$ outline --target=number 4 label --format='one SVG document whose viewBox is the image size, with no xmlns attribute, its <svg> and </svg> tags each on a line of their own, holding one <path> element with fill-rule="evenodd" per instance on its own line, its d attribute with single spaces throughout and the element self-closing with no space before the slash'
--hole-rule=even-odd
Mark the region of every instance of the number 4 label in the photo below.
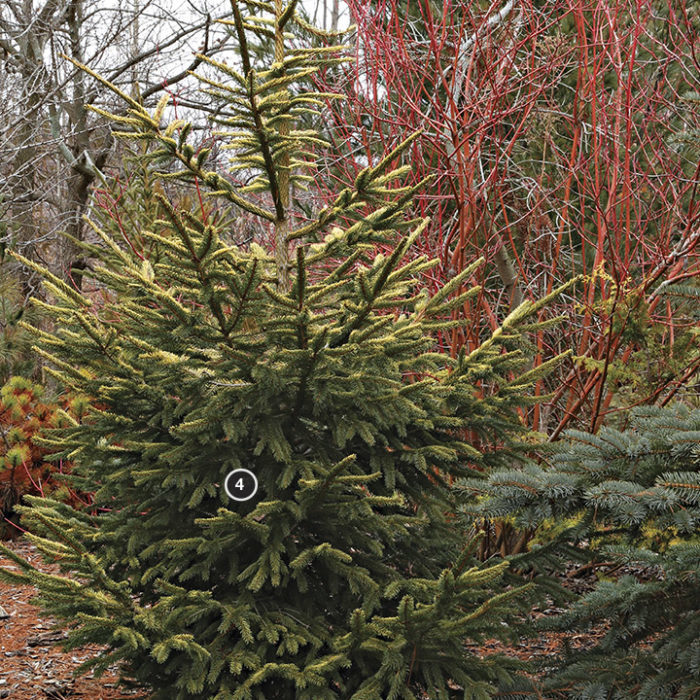
<svg viewBox="0 0 700 700">
<path fill-rule="evenodd" d="M 258 487 L 258 480 L 254 473 L 250 470 L 241 468 L 234 470 L 227 475 L 224 482 L 224 488 L 227 495 L 233 500 L 240 502 L 249 500 L 257 493 Z"/>
</svg>

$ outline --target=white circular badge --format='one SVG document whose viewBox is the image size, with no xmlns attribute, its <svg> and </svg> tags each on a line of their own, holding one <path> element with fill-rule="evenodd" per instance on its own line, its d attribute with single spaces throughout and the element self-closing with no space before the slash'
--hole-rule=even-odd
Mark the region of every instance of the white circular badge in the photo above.
<svg viewBox="0 0 700 700">
<path fill-rule="evenodd" d="M 257 493 L 258 487 L 258 481 L 254 473 L 247 469 L 241 468 L 231 471 L 226 477 L 224 483 L 224 488 L 227 495 L 233 500 L 241 502 L 249 500 Z"/>
</svg>

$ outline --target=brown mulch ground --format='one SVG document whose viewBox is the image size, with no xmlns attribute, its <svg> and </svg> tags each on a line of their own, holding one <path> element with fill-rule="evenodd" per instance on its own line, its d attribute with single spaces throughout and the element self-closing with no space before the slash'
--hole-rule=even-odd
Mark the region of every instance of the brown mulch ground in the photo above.
<svg viewBox="0 0 700 700">
<path fill-rule="evenodd" d="M 50 619 L 29 603 L 35 592 L 32 587 L 10 585 L 0 581 L 0 605 L 10 617 L 0 618 L 0 699 L 23 700 L 76 700 L 80 698 L 95 700 L 146 700 L 147 694 L 117 687 L 118 673 L 115 669 L 97 679 L 90 674 L 75 678 L 72 673 L 81 663 L 98 652 L 99 647 L 87 647 L 78 651 L 64 652 L 55 643 L 62 635 L 54 631 Z M 498 653 L 504 653 L 526 661 L 545 661 L 561 652 L 564 642 L 575 648 L 590 647 L 605 631 L 601 628 L 585 634 L 550 633 L 537 639 L 526 640 L 513 646 L 507 646 L 497 641 L 488 641 L 472 651 L 482 656 Z M 58 574 L 58 567 L 44 563 L 35 547 L 22 539 L 2 543 L 43 571 Z M 591 588 L 595 579 L 594 572 L 579 573 L 573 569 L 563 583 L 579 593 Z M 535 617 L 553 615 L 559 612 L 555 607 L 532 611 Z M 0 554 L 0 567 L 16 571 L 16 564 Z"/>
<path fill-rule="evenodd" d="M 547 670 L 553 667 L 555 658 L 560 656 L 566 647 L 571 651 L 578 651 L 592 648 L 604 637 L 608 629 L 607 623 L 603 623 L 584 632 L 571 632 L 548 631 L 535 638 L 524 639 L 514 644 L 507 644 L 499 640 L 489 640 L 478 646 L 474 644 L 467 644 L 471 651 L 482 658 L 495 654 L 503 654 L 532 664 L 541 670 L 536 673 L 524 673 L 537 684 Z M 574 565 L 558 578 L 563 587 L 578 595 L 590 592 L 598 581 L 595 567 L 581 567 Z M 539 620 L 562 613 L 565 609 L 553 606 L 549 607 L 535 608 L 528 615 L 529 620 Z"/>
<path fill-rule="evenodd" d="M 89 647 L 64 653 L 55 643 L 62 635 L 54 631 L 51 620 L 28 602 L 36 592 L 30 586 L 15 586 L 0 582 L 0 605 L 9 616 L 0 620 L 0 697 L 12 700 L 76 700 L 80 698 L 94 700 L 138 700 L 148 698 L 146 694 L 126 691 L 117 687 L 118 674 L 116 670 L 105 674 L 98 679 L 89 675 L 76 678 L 71 674 L 80 664 L 97 653 L 98 647 Z M 57 573 L 57 567 L 44 564 L 34 546 L 22 539 L 2 543 L 43 571 Z M 16 564 L 0 554 L 0 567 L 16 571 Z"/>
</svg>

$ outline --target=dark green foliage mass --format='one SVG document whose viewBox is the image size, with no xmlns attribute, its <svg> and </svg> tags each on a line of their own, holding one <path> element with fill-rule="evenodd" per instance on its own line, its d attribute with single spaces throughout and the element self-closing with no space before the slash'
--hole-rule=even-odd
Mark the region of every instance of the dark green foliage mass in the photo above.
<svg viewBox="0 0 700 700">
<path fill-rule="evenodd" d="M 545 466 L 532 466 L 522 471 L 499 471 L 490 476 L 486 486 L 472 482 L 469 489 L 491 495 L 486 510 L 497 513 L 519 513 L 519 522 L 531 526 L 549 518 L 576 522 L 562 537 L 590 541 L 628 571 L 617 580 L 604 581 L 550 625 L 560 630 L 585 629 L 592 623 L 609 622 L 608 633 L 593 649 L 565 656 L 549 685 L 557 697 L 603 699 L 699 698 L 700 692 L 700 411 L 680 406 L 636 409 L 626 430 L 603 429 L 596 435 L 572 432 Z"/>
<path fill-rule="evenodd" d="M 4 384 L 13 376 L 17 375 L 29 377 L 37 373 L 31 350 L 32 339 L 30 334 L 18 325 L 20 319 L 27 320 L 30 316 L 33 323 L 39 322 L 36 312 L 32 310 L 27 311 L 27 305 L 23 303 L 19 280 L 10 268 L 4 244 L 0 244 L 0 385 Z M 0 235 L 3 229 L 0 225 Z"/>
<path fill-rule="evenodd" d="M 515 326 L 536 307 L 523 307 L 483 348 L 454 360 L 433 352 L 430 331 L 451 305 L 447 289 L 430 299 L 415 293 L 416 273 L 430 264 L 421 258 L 403 262 L 415 234 L 400 240 L 391 256 L 369 260 L 370 248 L 349 242 L 347 231 L 337 232 L 326 243 L 299 249 L 297 273 L 288 294 L 275 290 L 275 261 L 256 245 L 245 251 L 223 244 L 215 227 L 162 203 L 166 218 L 143 223 L 141 234 L 160 261 L 153 267 L 138 249 L 122 248 L 106 232 L 95 277 L 114 295 L 92 304 L 47 275 L 47 284 L 58 298 L 52 309 L 58 328 L 40 340 L 61 381 L 96 399 L 92 419 L 55 438 L 55 446 L 77 463 L 73 484 L 95 492 L 94 515 L 46 499 L 34 499 L 25 513 L 40 548 L 78 578 L 72 581 L 27 571 L 49 611 L 75 625 L 70 643 L 100 642 L 109 647 L 99 665 L 125 661 L 125 674 L 155 688 L 157 698 L 414 698 L 425 688 L 435 697 L 487 697 L 513 664 L 502 660 L 482 661 L 464 651 L 463 640 L 500 636 L 516 591 L 498 587 L 505 565 L 477 566 L 449 517 L 457 505 L 446 479 L 470 473 L 472 465 L 509 459 L 508 449 L 484 457 L 458 436 L 466 430 L 508 443 L 520 432 L 512 409 L 521 402 L 520 381 L 503 377 L 522 363 Z M 256 497 L 240 504 L 229 500 L 221 487 L 228 471 L 242 467 L 253 470 L 261 486 Z M 503 392 L 479 399 L 475 382 L 500 377 Z M 468 690 L 450 690 L 449 679 Z"/>
<path fill-rule="evenodd" d="M 507 563 L 479 564 L 454 518 L 458 503 L 450 482 L 487 467 L 517 462 L 523 430 L 515 410 L 528 403 L 527 390 L 549 367 L 528 371 L 526 331 L 540 328 L 536 319 L 546 301 L 522 304 L 477 350 L 454 358 L 435 352 L 434 332 L 463 323 L 457 310 L 478 291 L 465 286 L 478 261 L 431 297 L 420 288 L 421 274 L 437 264 L 411 252 L 426 222 L 407 221 L 404 214 L 414 190 L 393 185 L 406 169 L 392 170 L 406 144 L 360 174 L 354 188 L 341 191 L 333 204 L 295 229 L 285 191 L 302 156 L 309 168 L 312 134 L 295 132 L 289 115 L 321 98 L 297 90 L 291 98 L 285 87 L 313 72 L 312 55 L 300 51 L 257 74 L 245 58 L 244 33 L 262 25 L 236 17 L 245 75 L 219 64 L 228 82 L 205 81 L 229 108 L 227 139 L 234 145 L 234 163 L 256 176 L 248 189 L 207 165 L 207 152 L 194 153 L 184 122 L 161 128 L 164 103 L 152 114 L 131 100 L 128 115 L 117 117 L 126 137 L 153 144 L 143 157 L 151 175 L 174 160 L 205 197 L 168 197 L 144 179 L 143 191 L 132 183 L 119 202 L 125 216 L 95 212 L 92 224 L 101 244 L 84 247 L 92 262 L 83 289 L 98 286 L 100 294 L 88 299 L 42 270 L 54 302 L 43 305 L 55 321 L 54 332 L 38 332 L 42 352 L 60 382 L 95 400 L 90 418 L 46 439 L 58 453 L 75 461 L 74 487 L 95 492 L 92 512 L 36 497 L 23 512 L 39 548 L 73 577 L 45 576 L 15 557 L 24 573 L 3 572 L 4 578 L 37 584 L 42 604 L 70 628 L 69 647 L 95 641 L 106 646 L 94 664 L 121 663 L 125 676 L 152 689 L 154 698 L 203 700 L 487 698 L 512 679 L 513 660 L 468 654 L 464 641 L 503 636 L 523 588 L 501 584 Z M 233 243 L 244 211 L 274 231 L 275 250 Z M 223 485 L 227 474 L 240 467 L 254 472 L 260 487 L 254 497 L 241 503 L 228 498 Z M 293 15 L 292 10 L 272 16 L 276 38 Z M 481 439 L 481 452 L 464 439 L 467 435 Z M 478 389 L 483 382 L 497 389 L 484 397 Z M 221 201 L 234 208 L 223 216 Z"/>
</svg>

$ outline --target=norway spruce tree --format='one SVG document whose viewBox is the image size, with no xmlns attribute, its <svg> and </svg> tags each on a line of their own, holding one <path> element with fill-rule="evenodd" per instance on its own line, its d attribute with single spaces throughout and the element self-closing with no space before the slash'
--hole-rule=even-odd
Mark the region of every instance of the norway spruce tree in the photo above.
<svg viewBox="0 0 700 700">
<path fill-rule="evenodd" d="M 365 170 L 311 221 L 298 218 L 291 206 L 290 189 L 308 184 L 320 138 L 294 127 L 299 111 L 321 109 L 325 98 L 306 87 L 309 76 L 338 51 L 286 48 L 294 28 L 310 31 L 290 5 L 233 2 L 232 28 L 240 50 L 235 66 L 205 59 L 213 72 L 202 80 L 218 105 L 219 139 L 231 155 L 230 173 L 208 162 L 209 152 L 193 147 L 188 123 L 162 125 L 165 101 L 152 113 L 125 95 L 128 112 L 113 116 L 123 137 L 146 146 L 117 212 L 95 212 L 91 223 L 100 243 L 84 246 L 91 261 L 83 289 L 97 284 L 101 292 L 88 299 L 42 269 L 53 302 L 44 305 L 54 320 L 54 332 L 38 332 L 38 348 L 62 384 L 94 399 L 90 418 L 46 438 L 57 452 L 75 461 L 72 484 L 95 495 L 92 509 L 80 510 L 46 498 L 33 498 L 23 514 L 39 550 L 63 568 L 64 576 L 43 575 L 15 556 L 23 572 L 4 572 L 5 579 L 35 583 L 43 605 L 69 629 L 68 647 L 97 641 L 105 650 L 86 667 L 120 663 L 124 677 L 152 689 L 154 698 L 262 700 L 285 699 L 487 698 L 511 680 L 512 661 L 467 653 L 464 641 L 501 636 L 521 589 L 501 585 L 506 562 L 481 565 L 471 557 L 473 545 L 455 525 L 456 498 L 451 481 L 516 459 L 522 431 L 516 412 L 531 385 L 548 367 L 528 370 L 525 331 L 535 329 L 544 302 L 520 306 L 480 347 L 453 358 L 435 352 L 434 333 L 464 322 L 458 311 L 478 289 L 466 289 L 473 265 L 432 296 L 420 288 L 421 274 L 437 263 L 412 254 L 412 245 L 426 224 L 403 216 L 415 190 L 396 185 L 406 168 L 393 169 L 411 139 Z M 253 216 L 270 235 L 271 247 L 234 241 Z M 252 65 L 250 36 L 269 37 L 276 49 L 267 66 Z M 194 187 L 187 195 L 166 182 L 175 179 Z"/>
</svg>

